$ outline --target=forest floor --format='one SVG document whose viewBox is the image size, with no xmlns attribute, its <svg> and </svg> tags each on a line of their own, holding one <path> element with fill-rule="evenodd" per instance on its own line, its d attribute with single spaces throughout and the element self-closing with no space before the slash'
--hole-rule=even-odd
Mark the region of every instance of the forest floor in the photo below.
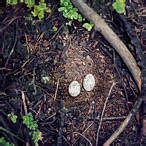
<svg viewBox="0 0 146 146">
<path fill-rule="evenodd" d="M 1 23 L 2 36 L 1 63 L 1 80 L 2 82 L 0 90 L 0 124 L 5 130 L 0 129 L 0 137 L 4 136 L 6 140 L 17 145 L 23 145 L 26 141 L 33 145 L 33 141 L 26 127 L 23 123 L 23 116 L 28 113 L 32 114 L 38 125 L 38 128 L 43 138 L 38 145 L 56 145 L 60 143 L 64 145 L 95 145 L 97 137 L 97 131 L 101 120 L 101 116 L 106 99 L 109 97 L 105 110 L 98 137 L 98 144 L 101 145 L 114 133 L 131 110 L 137 98 L 138 90 L 132 76 L 121 59 L 108 42 L 103 37 L 100 33 L 96 32 L 93 40 L 91 37 L 91 33 L 82 27 L 82 23 L 74 21 L 71 26 L 67 25 L 68 20 L 63 17 L 62 13 L 58 12 L 59 3 L 52 2 L 47 5 L 52 9 L 51 13 L 46 13 L 44 19 L 40 20 L 31 16 L 31 13 L 25 5 L 7 6 L 2 11 L 3 15 Z M 135 46 L 131 45 L 131 38 L 125 32 L 124 28 L 119 20 L 115 18 L 116 12 L 111 10 L 111 3 L 103 6 L 99 6 L 97 13 L 101 15 L 113 30 L 128 47 L 135 56 Z M 140 111 L 137 115 L 115 141 L 111 145 L 139 144 L 140 140 L 140 132 L 141 128 L 140 119 Z M 134 9 L 138 14 L 139 5 L 133 3 L 134 8 L 130 7 L 128 13 L 125 17 L 128 21 L 128 25 L 138 29 L 137 20 Z M 88 93 L 82 86 L 83 80 L 86 75 L 90 73 L 94 75 L 96 84 L 93 90 Z M 71 97 L 68 92 L 68 87 L 73 80 L 77 80 L 81 85 L 81 93 L 76 97 Z M 18 116 L 16 123 L 13 123 L 8 116 L 12 112 Z M 57 32 L 53 30 L 54 26 L 58 28 Z M 113 82 L 116 83 L 110 92 Z M 139 37 L 136 31 L 134 36 Z"/>
</svg>

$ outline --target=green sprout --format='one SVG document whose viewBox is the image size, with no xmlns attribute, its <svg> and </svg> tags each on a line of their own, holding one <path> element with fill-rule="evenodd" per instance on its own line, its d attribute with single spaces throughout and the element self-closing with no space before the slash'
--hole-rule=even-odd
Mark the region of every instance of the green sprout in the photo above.
<svg viewBox="0 0 146 146">
<path fill-rule="evenodd" d="M 79 14 L 78 13 L 77 11 L 79 10 L 77 8 L 73 8 L 73 6 L 71 2 L 69 1 L 71 0 L 60 0 L 60 4 L 61 6 L 58 10 L 59 12 L 63 12 L 63 16 L 66 18 L 74 20 L 73 19 L 80 21 L 78 22 L 81 22 L 82 18 L 83 17 Z"/>
<path fill-rule="evenodd" d="M 37 146 L 38 146 L 38 141 L 43 139 L 43 137 L 39 134 L 39 130 L 37 129 L 38 127 L 37 123 L 33 118 L 32 114 L 30 113 L 29 113 L 23 117 L 23 124 L 25 124 L 26 125 L 29 130 L 30 128 L 30 133 L 29 133 L 32 137 L 33 141 L 34 139 L 34 144 Z"/>
<path fill-rule="evenodd" d="M 125 0 L 116 0 L 116 2 L 114 2 L 112 6 L 113 6 L 115 10 L 119 13 L 124 13 L 125 11 Z"/>
<path fill-rule="evenodd" d="M 37 144 L 39 140 L 42 140 L 43 138 L 41 135 L 40 136 L 38 131 L 33 131 L 33 133 L 29 134 L 33 136 L 33 138 L 31 139 L 33 139 L 35 144 Z"/>
<path fill-rule="evenodd" d="M 8 114 L 8 116 L 14 124 L 15 122 L 16 124 L 17 116 L 18 115 L 14 115 L 14 112 L 10 112 L 12 113 Z"/>
<path fill-rule="evenodd" d="M 25 4 L 27 4 L 27 7 L 30 8 L 34 6 L 35 0 L 25 0 Z"/>
<path fill-rule="evenodd" d="M 92 27 L 94 26 L 93 22 L 90 21 L 90 23 L 84 23 L 83 26 L 85 28 L 89 31 L 91 31 Z"/>
<path fill-rule="evenodd" d="M 46 6 L 46 3 L 44 3 L 44 0 L 41 0 L 41 2 L 39 2 L 39 5 L 35 5 L 34 7 L 34 11 L 31 12 L 35 18 L 37 15 L 39 19 L 40 19 L 44 18 L 44 14 L 45 12 L 49 12 L 50 14 L 51 10 L 52 9 L 48 9 Z"/>
<path fill-rule="evenodd" d="M 37 15 L 39 19 L 45 18 L 44 17 L 44 13 L 47 12 L 51 12 L 51 9 L 48 9 L 46 6 L 45 0 L 40 0 L 39 5 L 35 5 L 35 0 L 25 0 L 25 4 L 27 4 L 27 7 L 30 8 L 34 7 L 34 10 L 31 12 L 35 18 Z M 16 5 L 18 2 L 18 0 L 7 0 L 7 4 L 14 5 Z M 20 1 L 23 2 L 22 0 Z"/>
<path fill-rule="evenodd" d="M 8 3 L 6 4 L 15 5 L 18 3 L 18 0 L 7 0 L 6 2 Z"/>
<path fill-rule="evenodd" d="M 10 144 L 8 141 L 7 143 L 4 137 L 1 137 L 0 140 L 0 145 L 3 144 L 1 145 L 8 146 L 14 146 L 14 144 Z"/>
<path fill-rule="evenodd" d="M 55 31 L 59 30 L 57 28 L 57 27 L 54 26 L 53 29 Z"/>
<path fill-rule="evenodd" d="M 60 3 L 61 7 L 57 10 L 60 12 L 62 12 L 64 17 L 70 19 L 72 20 L 70 21 L 67 23 L 66 24 L 66 25 L 70 25 L 71 27 L 72 21 L 73 19 L 74 21 L 74 19 L 79 21 L 80 22 L 84 21 L 86 19 L 84 18 L 83 18 L 81 14 L 78 13 L 78 9 L 73 7 L 72 2 L 71 4 L 70 0 L 60 0 Z M 83 24 L 83 27 L 87 29 L 88 31 L 92 31 L 91 30 L 93 26 L 93 23 L 91 22 L 89 23 L 87 23 Z"/>
</svg>

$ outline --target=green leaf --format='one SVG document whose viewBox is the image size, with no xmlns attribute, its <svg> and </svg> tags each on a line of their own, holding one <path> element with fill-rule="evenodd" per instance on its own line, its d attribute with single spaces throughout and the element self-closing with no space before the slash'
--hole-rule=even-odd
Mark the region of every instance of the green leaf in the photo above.
<svg viewBox="0 0 146 146">
<path fill-rule="evenodd" d="M 64 3 L 60 3 L 61 6 L 64 6 Z"/>
<path fill-rule="evenodd" d="M 82 19 L 80 18 L 77 20 L 80 22 L 82 22 Z"/>
<path fill-rule="evenodd" d="M 33 117 L 31 113 L 29 113 L 23 117 L 23 124 L 27 124 L 26 125 L 33 121 Z"/>
<path fill-rule="evenodd" d="M 66 9 L 69 11 L 70 10 L 72 10 L 73 6 L 68 6 Z"/>
<path fill-rule="evenodd" d="M 78 18 L 78 13 L 76 12 L 73 13 L 73 17 L 76 21 Z"/>
<path fill-rule="evenodd" d="M 78 14 L 78 21 L 81 22 L 82 22 L 82 15 L 80 14 Z"/>
<path fill-rule="evenodd" d="M 17 117 L 18 116 L 13 113 L 15 112 L 10 112 L 12 113 L 8 114 L 8 116 L 14 124 L 15 122 L 16 124 Z"/>
<path fill-rule="evenodd" d="M 64 2 L 64 6 L 67 7 L 68 6 L 68 2 Z"/>
<path fill-rule="evenodd" d="M 83 26 L 85 28 L 89 31 L 91 31 L 92 27 L 89 23 L 84 23 Z"/>
<path fill-rule="evenodd" d="M 116 2 L 111 5 L 114 7 L 115 10 L 118 6 L 118 4 Z"/>
<path fill-rule="evenodd" d="M 18 2 L 18 0 L 13 0 L 13 5 L 16 5 Z"/>
<path fill-rule="evenodd" d="M 35 18 L 37 15 L 37 14 L 33 12 L 31 12 Z"/>
<path fill-rule="evenodd" d="M 43 13 L 39 13 L 38 16 L 39 20 L 40 19 L 44 18 L 44 14 Z"/>
<path fill-rule="evenodd" d="M 39 6 L 38 4 L 37 8 L 39 12 L 41 9 L 42 9 L 40 4 Z"/>
<path fill-rule="evenodd" d="M 68 17 L 68 13 L 64 12 L 63 11 L 63 15 L 66 19 Z"/>
<path fill-rule="evenodd" d="M 33 7 L 33 4 L 27 4 L 28 9 L 29 8 Z"/>
<path fill-rule="evenodd" d="M 53 29 L 55 31 L 59 30 L 57 28 L 57 27 L 54 26 Z"/>
<path fill-rule="evenodd" d="M 125 3 L 125 0 L 116 0 L 117 3 Z"/>
<path fill-rule="evenodd" d="M 118 8 L 115 10 L 119 13 L 124 13 L 125 12 L 125 8 Z"/>
<path fill-rule="evenodd" d="M 64 3 L 66 1 L 64 0 L 60 0 L 61 3 Z"/>
<path fill-rule="evenodd" d="M 65 10 L 67 8 L 63 7 L 61 7 L 57 10 L 60 12 Z"/>
<path fill-rule="evenodd" d="M 92 21 L 91 22 L 90 20 L 90 24 L 93 28 L 94 24 Z"/>
<path fill-rule="evenodd" d="M 69 13 L 72 14 L 73 14 L 73 10 L 70 10 Z"/>
<path fill-rule="evenodd" d="M 50 13 L 51 11 L 51 9 L 48 9 L 45 11 Z"/>
<path fill-rule="evenodd" d="M 76 8 L 71 9 L 75 12 L 77 12 L 79 10 Z"/>
<path fill-rule="evenodd" d="M 13 144 L 9 144 L 11 143 L 5 141 L 4 137 L 1 137 L 0 140 L 0 146 L 2 144 L 4 146 L 13 146 Z"/>
<path fill-rule="evenodd" d="M 41 7 L 42 8 L 46 8 L 46 3 L 39 3 Z"/>
<path fill-rule="evenodd" d="M 35 130 L 38 126 L 36 121 L 32 121 L 26 126 L 31 130 Z"/>
<path fill-rule="evenodd" d="M 72 14 L 68 13 L 67 18 L 70 19 L 72 18 Z"/>
<path fill-rule="evenodd" d="M 40 136 L 38 131 L 33 131 L 32 134 L 33 138 L 32 139 L 34 140 L 35 146 L 38 142 L 38 141 L 43 139 L 43 138 L 41 135 Z"/>
<path fill-rule="evenodd" d="M 119 13 L 124 13 L 125 11 L 125 0 L 116 0 L 115 4 L 114 2 L 113 4 L 114 5 L 112 5 L 115 10 Z"/>
<path fill-rule="evenodd" d="M 72 4 L 69 0 L 68 5 L 68 6 L 72 6 Z"/>
</svg>

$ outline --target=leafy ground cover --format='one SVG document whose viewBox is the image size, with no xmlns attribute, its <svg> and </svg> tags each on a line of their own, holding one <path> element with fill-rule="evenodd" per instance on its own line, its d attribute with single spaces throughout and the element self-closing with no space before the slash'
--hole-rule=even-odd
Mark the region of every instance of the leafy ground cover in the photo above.
<svg viewBox="0 0 146 146">
<path fill-rule="evenodd" d="M 68 19 L 64 18 L 62 13 L 58 11 L 60 4 L 57 0 L 46 3 L 49 13 L 44 13 L 44 18 L 40 20 L 32 15 L 31 10 L 27 8 L 24 4 L 3 7 L 1 12 L 2 16 L 1 21 L 2 43 L 0 52 L 1 62 L 1 80 L 2 82 L 0 90 L 0 133 L 1 141 L 12 143 L 15 145 L 23 145 L 27 143 L 31 145 L 61 145 L 95 145 L 98 140 L 98 145 L 102 145 L 120 125 L 132 108 L 137 98 L 138 90 L 134 81 L 131 75 L 121 59 L 108 42 L 103 37 L 100 33 L 94 34 L 94 30 L 90 32 L 82 26 L 84 22 L 79 23 L 76 19 L 70 24 Z M 126 14 L 123 14 L 126 22 L 121 20 L 121 15 L 112 9 L 112 3 L 103 4 L 98 4 L 93 6 L 96 12 L 103 17 L 108 24 L 127 46 L 135 58 L 137 57 L 135 44 L 131 41 L 137 42 L 135 38 L 140 37 L 132 28 L 139 27 L 136 22 L 139 21 L 135 14 L 135 9 L 138 16 L 140 5 L 133 3 L 131 7 L 129 3 Z M 140 116 L 141 113 L 139 109 L 137 115 L 121 134 L 113 143 L 113 145 L 130 144 L 140 144 L 140 139 L 141 121 Z M 81 86 L 81 94 L 76 97 L 71 97 L 68 92 L 68 88 L 71 81 L 76 80 L 82 85 L 84 77 L 90 73 L 94 75 L 96 82 L 94 89 L 90 92 L 85 91 Z M 134 35 L 129 34 L 133 31 Z M 106 104 L 107 97 L 109 97 L 106 105 Z M 126 23 L 128 27 L 124 27 Z M 91 0 L 89 4 L 91 7 Z"/>
</svg>

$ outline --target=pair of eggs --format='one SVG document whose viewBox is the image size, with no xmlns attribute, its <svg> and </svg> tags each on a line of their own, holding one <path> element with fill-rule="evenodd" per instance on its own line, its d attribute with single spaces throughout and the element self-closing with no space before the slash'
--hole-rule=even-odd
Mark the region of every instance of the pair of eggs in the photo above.
<svg viewBox="0 0 146 146">
<path fill-rule="evenodd" d="M 86 91 L 90 91 L 93 90 L 93 89 L 95 85 L 95 79 L 93 75 L 92 74 L 88 74 L 88 76 L 87 74 L 83 81 L 83 86 Z M 79 82 L 75 81 L 72 81 L 69 86 L 69 90 L 68 90 L 70 95 L 73 97 L 75 97 L 79 95 L 81 91 L 81 88 Z"/>
</svg>

